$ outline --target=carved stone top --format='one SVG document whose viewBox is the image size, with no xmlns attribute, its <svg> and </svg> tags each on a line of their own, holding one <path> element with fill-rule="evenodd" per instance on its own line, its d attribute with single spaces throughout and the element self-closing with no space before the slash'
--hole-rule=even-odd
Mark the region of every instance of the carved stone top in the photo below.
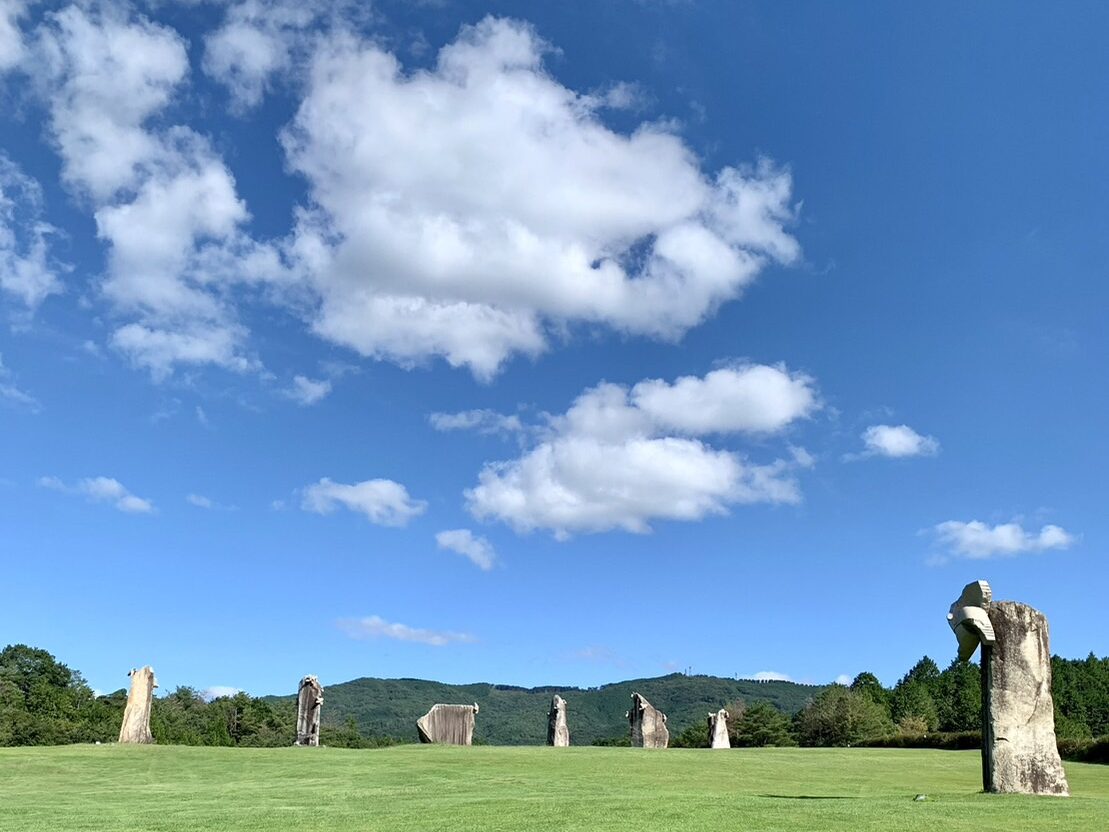
<svg viewBox="0 0 1109 832">
<path fill-rule="evenodd" d="M 996 640 L 993 626 L 989 616 L 989 610 L 992 599 L 992 591 L 987 581 L 979 580 L 966 585 L 958 599 L 951 605 L 947 619 L 958 640 L 960 661 L 968 661 L 980 643 L 992 646 Z"/>
</svg>

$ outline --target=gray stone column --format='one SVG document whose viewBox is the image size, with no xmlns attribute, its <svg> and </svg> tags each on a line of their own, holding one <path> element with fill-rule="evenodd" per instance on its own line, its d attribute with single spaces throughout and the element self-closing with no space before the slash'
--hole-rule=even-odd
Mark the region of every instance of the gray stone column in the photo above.
<svg viewBox="0 0 1109 832">
<path fill-rule="evenodd" d="M 299 686 L 297 702 L 297 711 L 296 746 L 315 747 L 319 746 L 321 714 L 324 691 L 316 676 L 309 675 L 302 678 Z"/>
<path fill-rule="evenodd" d="M 553 698 L 548 716 L 548 726 L 547 745 L 557 747 L 568 747 L 570 743 L 570 736 L 567 723 L 567 708 L 566 701 L 556 694 Z"/>
</svg>

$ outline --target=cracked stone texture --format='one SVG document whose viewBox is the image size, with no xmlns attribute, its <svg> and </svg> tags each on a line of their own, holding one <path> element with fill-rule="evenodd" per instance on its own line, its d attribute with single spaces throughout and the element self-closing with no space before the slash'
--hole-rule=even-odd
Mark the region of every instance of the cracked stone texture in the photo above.
<svg viewBox="0 0 1109 832">
<path fill-rule="evenodd" d="M 1054 723 L 1048 624 L 1042 613 L 1024 604 L 1004 601 L 990 604 L 988 612 L 996 637 L 992 652 L 992 688 L 990 700 L 993 740 L 992 784 L 996 792 L 1066 796 L 1070 792 L 1057 747 Z"/>
<path fill-rule="evenodd" d="M 472 705 L 437 704 L 416 722 L 421 743 L 433 743 L 470 746 L 472 741 L 476 715 L 480 709 L 476 703 Z"/>
<path fill-rule="evenodd" d="M 140 669 L 132 669 L 129 673 L 131 680 L 130 688 L 122 722 L 118 741 L 122 743 L 137 744 L 153 744 L 154 740 L 150 728 L 150 721 L 153 691 L 158 685 L 152 667 L 146 666 Z"/>
<path fill-rule="evenodd" d="M 548 730 L 547 745 L 557 747 L 568 747 L 570 743 L 570 736 L 567 723 L 567 706 L 566 701 L 556 694 L 552 700 L 551 706 L 548 717 Z"/>
<path fill-rule="evenodd" d="M 316 676 L 308 675 L 301 680 L 298 693 L 297 734 L 295 742 L 295 746 L 302 746 L 315 747 L 319 745 L 320 722 L 324 691 Z"/>
<path fill-rule="evenodd" d="M 656 709 L 639 693 L 632 693 L 632 708 L 626 714 L 631 727 L 631 743 L 632 747 L 655 748 L 668 748 L 669 734 L 666 723 L 667 719 L 666 715 Z"/>
<path fill-rule="evenodd" d="M 720 709 L 718 712 L 708 714 L 708 722 L 710 741 L 710 747 L 713 749 L 725 749 L 730 748 L 730 739 L 728 733 L 727 722 L 729 715 L 725 709 Z"/>
</svg>

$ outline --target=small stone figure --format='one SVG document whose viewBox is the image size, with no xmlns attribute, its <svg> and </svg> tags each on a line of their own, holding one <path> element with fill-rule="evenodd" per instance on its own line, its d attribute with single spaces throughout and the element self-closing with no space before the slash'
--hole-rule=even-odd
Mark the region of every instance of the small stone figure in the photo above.
<svg viewBox="0 0 1109 832">
<path fill-rule="evenodd" d="M 708 714 L 708 722 L 710 742 L 710 748 L 715 749 L 726 749 L 730 748 L 730 740 L 728 732 L 727 721 L 730 717 L 728 713 L 725 709 L 721 709 L 716 712 Z"/>
<path fill-rule="evenodd" d="M 297 711 L 296 746 L 315 747 L 319 746 L 320 724 L 324 690 L 320 684 L 317 677 L 313 675 L 307 675 L 300 682 L 297 701 Z"/>
<path fill-rule="evenodd" d="M 959 660 L 968 660 L 980 643 L 981 647 L 982 697 L 983 787 L 988 792 L 1068 796 L 1069 788 L 1057 748 L 1054 724 L 1048 623 L 1043 613 L 1017 602 L 994 602 L 988 582 L 978 581 L 967 585 L 959 599 L 952 605 L 947 618 L 959 641 Z"/>
<path fill-rule="evenodd" d="M 480 711 L 476 703 L 472 705 L 458 705 L 436 704 L 422 717 L 417 722 L 417 726 L 420 742 L 470 746 L 472 742 L 476 714 Z"/>
<path fill-rule="evenodd" d="M 567 702 L 556 694 L 552 700 L 548 718 L 548 726 L 547 745 L 557 747 L 568 747 L 570 743 L 570 736 L 567 723 Z"/>
<path fill-rule="evenodd" d="M 154 740 L 150 728 L 150 724 L 153 690 L 159 686 L 151 666 L 145 666 L 140 669 L 132 669 L 129 673 L 131 683 L 118 740 L 120 743 L 141 744 L 153 744 Z"/>
<path fill-rule="evenodd" d="M 631 743 L 632 747 L 655 748 L 667 748 L 669 739 L 669 733 L 666 725 L 667 719 L 666 715 L 656 709 L 639 693 L 632 693 L 632 708 L 626 714 L 631 727 Z"/>
</svg>

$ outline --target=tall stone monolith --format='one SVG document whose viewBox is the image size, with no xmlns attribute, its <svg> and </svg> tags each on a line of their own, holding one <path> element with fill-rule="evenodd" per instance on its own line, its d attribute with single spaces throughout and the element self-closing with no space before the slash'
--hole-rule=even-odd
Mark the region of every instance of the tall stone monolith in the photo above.
<svg viewBox="0 0 1109 832">
<path fill-rule="evenodd" d="M 118 740 L 120 743 L 143 744 L 152 744 L 154 740 L 150 729 L 150 725 L 153 691 L 158 685 L 152 667 L 146 666 L 140 669 L 132 669 L 129 673 L 131 683 Z"/>
<path fill-rule="evenodd" d="M 632 707 L 626 714 L 630 724 L 631 732 L 631 743 L 632 747 L 655 748 L 668 748 L 669 734 L 666 723 L 667 716 L 655 708 L 639 693 L 632 693 Z"/>
<path fill-rule="evenodd" d="M 470 746 L 472 742 L 476 714 L 480 711 L 477 703 L 469 705 L 436 704 L 422 717 L 417 722 L 417 726 L 420 742 Z"/>
<path fill-rule="evenodd" d="M 983 771 L 983 788 L 988 792 L 1067 796 L 1069 789 L 1057 746 L 1051 685 L 1051 660 L 1048 625 L 1045 615 L 1029 606 L 1011 601 L 994 602 L 988 582 L 978 581 L 967 585 L 959 599 L 951 607 L 947 618 L 960 644 L 959 658 L 965 662 L 981 644 Z"/>
<path fill-rule="evenodd" d="M 567 702 L 556 694 L 552 700 L 548 718 L 548 724 L 547 745 L 557 747 L 567 747 L 571 744 L 567 721 Z"/>
<path fill-rule="evenodd" d="M 710 742 L 710 748 L 715 749 L 727 749 L 731 747 L 727 723 L 729 715 L 725 709 L 721 709 L 716 712 L 708 714 L 708 722 Z"/>
<path fill-rule="evenodd" d="M 319 747 L 320 724 L 324 690 L 320 684 L 317 677 L 313 675 L 306 675 L 300 682 L 297 700 L 297 724 L 295 746 Z"/>
</svg>

